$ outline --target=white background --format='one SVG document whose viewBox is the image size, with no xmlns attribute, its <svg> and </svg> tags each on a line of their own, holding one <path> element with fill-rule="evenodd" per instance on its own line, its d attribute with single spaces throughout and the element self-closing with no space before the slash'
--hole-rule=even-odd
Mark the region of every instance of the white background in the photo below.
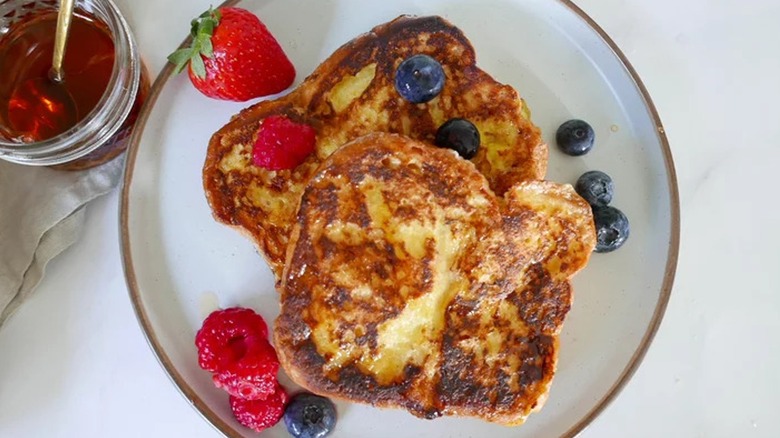
<svg viewBox="0 0 780 438">
<path fill-rule="evenodd" d="M 643 365 L 617 400 L 581 436 L 590 437 L 780 437 L 780 196 L 777 189 L 780 167 L 780 2 L 773 0 L 655 0 L 577 0 L 578 4 L 606 29 L 634 64 L 657 104 L 672 145 L 680 183 L 682 236 L 677 278 L 667 314 Z M 37 292 L 0 331 L 0 437 L 215 437 L 219 436 L 178 393 L 148 348 L 131 308 L 122 273 L 118 241 L 118 191 L 89 205 L 85 231 L 80 241 L 52 263 Z M 207 0 L 174 1 L 116 0 L 134 29 L 142 52 L 152 72 L 160 71 L 167 53 L 185 36 L 189 19 L 209 6 Z"/>
</svg>

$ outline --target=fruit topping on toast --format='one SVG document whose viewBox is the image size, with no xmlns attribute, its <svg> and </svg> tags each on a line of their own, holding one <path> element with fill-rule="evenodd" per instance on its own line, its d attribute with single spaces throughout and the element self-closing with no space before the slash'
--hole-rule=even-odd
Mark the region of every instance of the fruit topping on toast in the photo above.
<svg viewBox="0 0 780 438">
<path fill-rule="evenodd" d="M 316 134 L 315 130 L 309 126 L 291 121 L 285 117 L 274 115 L 264 119 L 259 129 L 253 148 L 253 161 L 255 165 L 270 170 L 293 169 L 303 162 L 314 151 Z"/>
<path fill-rule="evenodd" d="M 544 178 L 547 162 L 547 147 L 541 139 L 539 129 L 530 121 L 528 108 L 514 89 L 497 81 L 477 67 L 474 49 L 461 31 L 440 17 L 409 17 L 403 16 L 356 38 L 337 50 L 291 93 L 281 98 L 260 102 L 242 111 L 211 137 L 203 171 L 203 185 L 216 220 L 234 227 L 250 237 L 267 260 L 278 280 L 283 272 L 285 256 L 301 194 L 322 162 L 345 143 L 372 132 L 384 132 L 401 134 L 433 145 L 440 127 L 452 119 L 465 119 L 478 130 L 479 144 L 449 145 L 468 157 L 493 191 L 502 196 L 517 182 Z M 261 126 L 270 118 L 280 116 L 313 129 L 316 137 L 313 152 L 295 167 L 283 169 L 256 164 L 254 152 Z M 283 145 L 274 152 L 284 154 Z"/>
<path fill-rule="evenodd" d="M 302 193 L 280 288 L 281 312 L 274 326 L 274 341 L 282 368 L 296 383 L 317 394 L 384 407 L 398 407 L 424 418 L 452 415 L 470 416 L 508 425 L 520 424 L 544 403 L 556 368 L 559 332 L 572 301 L 571 277 L 586 265 L 596 243 L 591 207 L 569 186 L 542 181 L 521 181 L 496 195 L 476 163 L 461 158 L 456 152 L 392 134 L 374 133 L 342 146 L 327 158 L 300 189 Z"/>
</svg>

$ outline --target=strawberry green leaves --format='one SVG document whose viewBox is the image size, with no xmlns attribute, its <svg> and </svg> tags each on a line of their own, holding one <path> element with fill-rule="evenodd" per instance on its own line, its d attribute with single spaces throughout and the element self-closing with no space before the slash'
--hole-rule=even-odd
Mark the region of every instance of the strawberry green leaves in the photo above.
<svg viewBox="0 0 780 438">
<path fill-rule="evenodd" d="M 168 56 L 167 60 L 175 65 L 174 74 L 178 74 L 186 68 L 189 63 L 193 73 L 198 77 L 202 79 L 206 77 L 206 70 L 203 57 L 210 58 L 213 56 L 213 47 L 211 39 L 215 29 L 221 18 L 221 14 L 219 10 L 210 8 L 191 22 L 191 31 L 192 43 L 190 47 L 177 50 Z"/>
</svg>

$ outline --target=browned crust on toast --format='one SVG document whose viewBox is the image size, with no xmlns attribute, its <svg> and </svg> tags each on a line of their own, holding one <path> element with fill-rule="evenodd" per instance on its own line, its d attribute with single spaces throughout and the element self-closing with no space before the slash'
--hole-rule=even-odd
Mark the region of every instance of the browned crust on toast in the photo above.
<svg viewBox="0 0 780 438">
<path fill-rule="evenodd" d="M 450 151 L 436 148 L 396 135 L 372 134 L 348 143 L 327 159 L 305 187 L 290 244 L 281 290 L 281 312 L 274 329 L 275 343 L 282 366 L 295 382 L 315 393 L 376 406 L 403 408 L 420 417 L 433 418 L 444 415 L 472 416 L 508 425 L 520 424 L 544 403 L 555 371 L 559 333 L 573 296 L 569 279 L 586 265 L 596 240 L 590 207 L 570 186 L 541 181 L 520 182 L 497 198 L 475 166 Z"/>
<path fill-rule="evenodd" d="M 355 138 L 375 131 L 398 133 L 431 143 L 439 125 L 451 117 L 464 117 L 474 122 L 481 131 L 483 144 L 473 162 L 495 192 L 501 195 L 518 181 L 542 179 L 546 171 L 547 149 L 541 139 L 539 129 L 530 122 L 527 109 L 514 88 L 499 83 L 477 67 L 474 49 L 461 31 L 440 17 L 412 17 L 402 16 L 352 40 L 337 50 L 291 93 L 278 99 L 263 101 L 243 110 L 211 137 L 203 170 L 203 183 L 207 199 L 216 220 L 240 229 L 250 236 L 278 278 L 282 272 L 286 250 L 295 216 L 295 210 L 303 188 L 323 160 L 339 146 Z M 317 149 L 305 162 L 293 170 L 267 171 L 251 164 L 251 148 L 264 118 L 275 114 L 284 115 L 296 121 L 311 125 L 317 132 Z M 426 53 L 438 59 L 444 67 L 447 79 L 443 92 L 430 103 L 414 105 L 399 97 L 393 87 L 394 71 L 402 60 L 416 53 Z M 342 108 L 334 96 L 343 79 L 370 73 L 364 69 L 375 64 L 375 72 L 366 89 Z"/>
</svg>

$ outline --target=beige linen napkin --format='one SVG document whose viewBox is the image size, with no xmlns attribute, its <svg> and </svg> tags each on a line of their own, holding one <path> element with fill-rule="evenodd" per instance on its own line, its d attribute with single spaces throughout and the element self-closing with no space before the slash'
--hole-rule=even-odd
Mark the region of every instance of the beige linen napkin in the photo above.
<svg viewBox="0 0 780 438">
<path fill-rule="evenodd" d="M 90 170 L 76 172 L 60 171 L 45 168 L 17 165 L 0 160 L 0 326 L 35 288 L 41 279 L 47 263 L 77 240 L 85 218 L 83 206 L 90 201 L 110 191 L 118 182 L 123 168 L 124 156 Z"/>
</svg>

